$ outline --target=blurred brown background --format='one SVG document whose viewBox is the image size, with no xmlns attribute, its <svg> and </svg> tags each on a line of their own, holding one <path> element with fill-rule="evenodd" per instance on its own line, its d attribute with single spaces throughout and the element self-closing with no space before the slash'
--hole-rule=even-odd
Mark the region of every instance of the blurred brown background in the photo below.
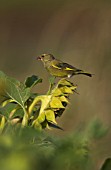
<svg viewBox="0 0 111 170">
<path fill-rule="evenodd" d="M 28 76 L 34 74 L 38 75 L 43 78 L 44 82 L 35 89 L 41 93 L 45 93 L 48 88 L 48 79 L 49 75 L 43 67 L 42 63 L 36 62 L 36 57 L 42 53 L 52 53 L 58 58 L 77 67 L 95 74 L 92 78 L 81 76 L 73 77 L 71 81 L 78 85 L 78 91 L 80 95 L 75 94 L 71 98 L 71 104 L 63 116 L 58 120 L 60 125 L 67 131 L 73 131 L 79 124 L 87 122 L 96 117 L 102 120 L 107 127 L 111 124 L 111 97 L 110 93 L 111 83 L 111 1 L 107 0 L 106 1 L 84 0 L 58 0 L 54 1 L 50 0 L 9 0 L 1 0 L 0 3 L 0 69 L 9 75 L 23 81 Z"/>
</svg>

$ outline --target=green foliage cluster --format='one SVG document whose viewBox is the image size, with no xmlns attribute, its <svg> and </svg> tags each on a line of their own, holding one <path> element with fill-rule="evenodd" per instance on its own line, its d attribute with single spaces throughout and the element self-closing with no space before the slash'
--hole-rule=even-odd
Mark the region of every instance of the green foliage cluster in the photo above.
<svg viewBox="0 0 111 170">
<path fill-rule="evenodd" d="M 93 145 L 93 141 L 98 139 L 96 137 L 96 132 L 101 134 L 103 127 L 102 123 L 98 130 L 96 128 L 100 123 L 101 122 L 96 120 L 92 123 L 87 128 L 83 127 L 82 127 L 77 130 L 71 134 L 69 134 L 66 136 L 61 138 L 47 133 L 45 131 L 41 131 L 30 127 L 25 127 L 22 129 L 19 127 L 15 129 L 14 126 L 8 127 L 6 131 L 0 137 L 0 168 L 4 170 L 33 170 L 37 169 L 42 170 L 62 170 L 60 169 L 69 170 L 95 170 L 96 168 L 95 162 L 92 158 L 93 156 L 91 146 Z M 104 164 L 102 168 L 97 170 L 110 170 L 111 161 L 109 158 Z M 94 131 L 95 128 L 95 133 Z M 104 134 L 104 129 L 103 132 Z"/>
<path fill-rule="evenodd" d="M 0 72 L 0 85 L 1 89 L 0 94 L 0 100 L 1 104 L 0 109 L 0 118 L 1 116 L 0 126 L 1 132 L 2 132 L 6 125 L 9 124 L 21 124 L 22 127 L 26 126 L 30 126 L 35 128 L 37 129 L 41 129 L 53 127 L 60 128 L 57 124 L 56 119 L 56 117 L 61 116 L 69 102 L 68 99 L 70 94 L 74 94 L 73 93 L 76 88 L 71 82 L 65 79 L 61 79 L 53 89 L 50 89 L 50 93 L 44 94 L 46 95 L 41 95 L 37 93 L 32 93 L 32 88 L 37 84 L 42 82 L 42 79 L 34 75 L 30 77 L 27 78 L 24 83 L 22 83 L 15 79 L 8 76 L 2 72 Z"/>
<path fill-rule="evenodd" d="M 61 129 L 57 124 L 56 117 L 60 117 L 64 112 L 69 101 L 69 96 L 75 92 L 76 88 L 71 82 L 65 79 L 61 79 L 58 83 L 54 85 L 54 81 L 50 82 L 50 87 L 47 94 L 43 95 L 36 93 L 32 93 L 32 88 L 37 84 L 42 82 L 42 79 L 34 75 L 26 79 L 24 83 L 22 83 L 15 79 L 8 76 L 2 72 L 0 72 L 0 134 L 0 169 L 5 170 L 33 170 L 37 169 L 42 170 L 62 170 L 60 169 L 69 170 L 94 170 L 96 166 L 92 158 L 93 156 L 91 151 L 92 141 L 100 139 L 107 134 L 108 130 L 99 120 L 95 119 L 88 124 L 85 128 L 81 127 L 73 133 L 66 136 L 62 138 L 49 135 L 47 132 L 42 130 L 42 129 L 46 128 L 50 129 L 52 127 L 56 128 Z M 99 170 L 110 170 L 111 160 L 109 157 L 100 168 Z"/>
</svg>

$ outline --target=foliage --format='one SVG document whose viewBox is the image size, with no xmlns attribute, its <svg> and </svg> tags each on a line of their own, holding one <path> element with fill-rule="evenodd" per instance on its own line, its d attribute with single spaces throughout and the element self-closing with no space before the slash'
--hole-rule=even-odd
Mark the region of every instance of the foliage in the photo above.
<svg viewBox="0 0 111 170">
<path fill-rule="evenodd" d="M 47 170 L 57 170 L 55 169 L 62 170 L 60 169 L 69 170 L 94 170 L 95 168 L 95 164 L 92 158 L 91 148 L 93 139 L 95 139 L 94 133 L 93 132 L 94 126 L 96 127 L 99 122 L 99 120 L 97 124 L 97 120 L 93 122 L 93 126 L 85 127 L 81 126 L 83 127 L 76 129 L 74 133 L 69 134 L 64 137 L 59 137 L 49 134 L 44 131 L 40 131 L 36 129 L 29 127 L 24 127 L 22 130 L 19 126 L 15 128 L 12 126 L 8 127 L 6 131 L 1 135 L 0 140 L 0 163 L 1 169 L 7 170 L 20 170 L 18 169 L 25 170 L 33 170 L 37 169 L 42 170 L 46 169 Z M 102 125 L 98 131 L 98 133 L 100 132 L 101 134 L 101 129 L 104 129 Z M 106 170 L 108 169 L 103 169 Z"/>
<path fill-rule="evenodd" d="M 46 94 L 33 93 L 32 88 L 37 84 L 42 82 L 42 79 L 37 76 L 33 75 L 29 77 L 22 83 L 15 79 L 8 76 L 2 72 L 0 72 L 0 134 L 0 165 L 1 169 L 6 170 L 33 170 L 37 169 L 42 170 L 46 169 L 51 170 L 61 169 L 68 170 L 94 170 L 96 166 L 92 158 L 93 156 L 91 148 L 94 140 L 100 139 L 107 134 L 109 128 L 105 127 L 102 122 L 97 119 L 92 120 L 86 127 L 82 126 L 76 129 L 73 133 L 66 136 L 62 138 L 55 136 L 53 136 L 42 129 L 46 128 L 50 129 L 51 127 L 59 129 L 63 129 L 57 125 L 56 118 L 61 116 L 64 112 L 66 108 L 69 103 L 69 96 L 75 92 L 76 88 L 71 82 L 65 79 L 60 79 L 58 83 L 54 85 L 54 79 L 50 79 L 50 88 Z M 109 170 L 110 162 L 109 157 L 103 165 L 101 170 Z"/>
<path fill-rule="evenodd" d="M 65 79 L 61 79 L 56 85 L 52 90 L 51 88 L 50 94 L 41 95 L 37 93 L 32 93 L 31 91 L 34 86 L 42 82 L 42 79 L 37 76 L 33 75 L 32 76 L 27 78 L 24 83 L 22 83 L 17 80 L 6 75 L 2 72 L 0 72 L 0 80 L 1 92 L 0 90 L 1 102 L 0 112 L 1 118 L 0 127 L 2 132 L 6 125 L 9 124 L 21 124 L 22 127 L 27 126 L 31 126 L 37 129 L 40 129 L 54 127 L 61 129 L 57 124 L 56 119 L 56 117 L 61 116 L 65 110 L 66 107 L 69 102 L 68 99 L 70 94 L 74 94 L 73 93 L 76 88 L 71 82 Z"/>
</svg>

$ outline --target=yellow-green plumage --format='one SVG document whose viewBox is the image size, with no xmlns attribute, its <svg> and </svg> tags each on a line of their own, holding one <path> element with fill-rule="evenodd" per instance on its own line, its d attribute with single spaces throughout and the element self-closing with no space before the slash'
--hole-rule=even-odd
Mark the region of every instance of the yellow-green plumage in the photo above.
<svg viewBox="0 0 111 170">
<path fill-rule="evenodd" d="M 44 65 L 44 66 L 50 74 L 56 77 L 72 77 L 74 75 L 83 74 L 87 76 L 92 77 L 92 74 L 85 72 L 82 70 L 76 68 L 71 65 L 68 64 L 61 61 L 57 59 L 55 59 L 55 57 L 51 54 L 42 54 L 42 55 L 37 58 L 37 59 L 42 61 Z"/>
</svg>

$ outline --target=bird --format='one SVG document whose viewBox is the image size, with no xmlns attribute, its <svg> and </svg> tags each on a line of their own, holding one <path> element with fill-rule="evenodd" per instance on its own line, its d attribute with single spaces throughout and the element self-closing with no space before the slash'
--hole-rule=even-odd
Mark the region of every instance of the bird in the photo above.
<svg viewBox="0 0 111 170">
<path fill-rule="evenodd" d="M 39 56 L 38 55 L 37 60 L 38 60 L 42 61 L 44 65 L 44 66 L 46 69 L 52 76 L 56 77 L 67 78 L 65 77 L 70 78 L 72 77 L 72 76 L 81 74 L 84 75 L 91 77 L 92 77 L 92 74 L 84 71 L 75 67 L 74 67 L 71 65 L 55 58 L 52 54 L 43 54 Z"/>
</svg>

